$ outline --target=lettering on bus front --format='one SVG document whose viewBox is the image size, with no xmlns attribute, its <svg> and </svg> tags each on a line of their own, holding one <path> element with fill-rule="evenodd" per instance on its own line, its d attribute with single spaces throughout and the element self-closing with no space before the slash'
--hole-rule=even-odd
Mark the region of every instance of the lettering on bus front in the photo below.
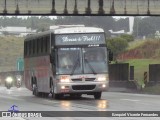
<svg viewBox="0 0 160 120">
<path fill-rule="evenodd" d="M 96 44 L 105 44 L 105 39 L 104 34 L 76 34 L 72 35 L 56 35 L 56 45 L 75 45 L 76 42 L 76 45 L 81 45 Z"/>
<path fill-rule="evenodd" d="M 75 38 L 70 38 L 67 36 L 63 37 L 62 38 L 63 42 L 67 42 L 72 41 L 78 42 L 76 41 L 80 42 L 83 41 L 81 42 L 90 41 L 99 41 L 100 40 L 100 36 L 84 36 L 76 38 L 74 37 Z"/>
</svg>

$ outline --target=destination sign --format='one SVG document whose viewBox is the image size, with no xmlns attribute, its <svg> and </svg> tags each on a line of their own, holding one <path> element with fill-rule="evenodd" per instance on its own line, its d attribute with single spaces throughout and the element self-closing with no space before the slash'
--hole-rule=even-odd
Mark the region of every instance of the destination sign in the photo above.
<svg viewBox="0 0 160 120">
<path fill-rule="evenodd" d="M 104 34 L 72 34 L 68 35 L 56 35 L 55 41 L 56 39 L 56 45 L 81 45 L 96 44 L 105 44 L 105 38 Z"/>
</svg>

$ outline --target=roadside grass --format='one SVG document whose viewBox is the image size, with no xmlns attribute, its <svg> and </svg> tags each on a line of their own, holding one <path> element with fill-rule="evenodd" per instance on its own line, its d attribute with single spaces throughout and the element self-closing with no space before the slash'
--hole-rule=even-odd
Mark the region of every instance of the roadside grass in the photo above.
<svg viewBox="0 0 160 120">
<path fill-rule="evenodd" d="M 133 59 L 131 60 L 127 60 L 122 62 L 125 63 L 129 63 L 130 66 L 134 66 L 134 79 L 137 81 L 139 85 L 143 85 L 144 84 L 143 79 L 144 81 L 144 72 L 147 72 L 147 80 L 149 77 L 149 64 L 160 64 L 160 60 L 158 59 Z"/>
<path fill-rule="evenodd" d="M 124 63 L 129 63 L 130 66 L 134 66 L 134 80 L 137 82 L 138 86 L 141 86 L 143 92 L 146 93 L 160 94 L 160 84 L 152 86 L 145 86 L 144 81 L 144 72 L 147 72 L 147 80 L 149 80 L 149 64 L 160 64 L 160 40 L 154 39 L 149 39 L 145 40 L 137 40 L 129 43 L 129 45 L 127 49 L 126 48 L 126 52 L 132 50 L 136 50 L 143 58 L 144 59 L 127 59 L 127 56 L 125 59 L 127 60 L 120 60 L 117 62 Z M 132 54 L 131 52 L 129 55 Z M 134 58 L 134 56 L 132 57 Z"/>
<path fill-rule="evenodd" d="M 131 50 L 136 48 L 142 45 L 147 41 L 145 40 L 137 40 L 135 41 L 129 42 L 129 45 L 126 50 Z"/>
</svg>

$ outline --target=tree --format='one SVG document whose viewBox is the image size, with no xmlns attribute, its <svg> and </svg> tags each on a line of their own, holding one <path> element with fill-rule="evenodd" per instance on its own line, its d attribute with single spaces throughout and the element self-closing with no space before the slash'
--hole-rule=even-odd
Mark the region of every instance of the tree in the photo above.
<svg viewBox="0 0 160 120">
<path fill-rule="evenodd" d="M 115 37 L 117 38 L 113 38 L 107 39 L 107 46 L 110 50 L 111 48 L 112 53 L 113 51 L 114 59 L 115 59 L 118 54 L 122 52 L 128 47 L 128 43 L 127 40 L 124 39 L 120 37 Z"/>
<path fill-rule="evenodd" d="M 134 41 L 134 39 L 133 35 L 123 34 L 119 36 L 121 37 L 121 38 L 126 40 L 128 42 Z"/>
<path fill-rule="evenodd" d="M 152 17 L 149 17 L 145 18 L 141 19 L 143 18 L 136 18 L 134 23 L 135 23 L 133 28 L 134 32 L 134 34 L 133 32 L 134 36 L 138 37 L 149 36 L 152 34 L 155 34 L 156 30 L 156 26 L 158 25 L 158 20 L 157 22 L 153 22 L 156 20 L 152 19 L 150 18 Z"/>
</svg>

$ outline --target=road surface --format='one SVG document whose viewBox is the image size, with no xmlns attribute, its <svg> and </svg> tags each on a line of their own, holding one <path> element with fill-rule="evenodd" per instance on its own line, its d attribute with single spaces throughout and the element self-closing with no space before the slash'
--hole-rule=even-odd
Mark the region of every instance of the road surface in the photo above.
<svg viewBox="0 0 160 120">
<path fill-rule="evenodd" d="M 13 87 L 9 90 L 2 86 L 0 88 L 0 111 L 7 111 L 9 110 L 11 106 L 15 105 L 17 106 L 19 111 L 61 111 L 59 112 L 61 113 L 56 116 L 56 112 L 55 115 L 56 117 L 48 118 L 50 117 L 44 118 L 13 118 L 0 118 L 0 120 L 15 120 L 39 120 L 43 119 L 47 120 L 51 119 L 64 120 L 79 120 L 83 119 L 88 120 L 88 119 L 97 120 L 97 119 L 112 120 L 159 120 L 160 118 L 156 117 L 157 118 L 151 117 L 153 118 L 147 117 L 141 117 L 137 118 L 133 117 L 127 117 L 123 118 L 119 117 L 99 117 L 95 118 L 95 117 L 92 118 L 85 117 L 78 115 L 80 113 L 72 113 L 79 117 L 61 117 L 62 111 L 84 111 L 85 114 L 90 114 L 89 117 L 93 116 L 87 111 L 160 111 L 160 96 L 158 95 L 150 95 L 138 94 L 126 93 L 110 92 L 106 92 L 102 94 L 102 99 L 100 100 L 96 100 L 91 96 L 84 95 L 79 99 L 75 98 L 71 98 L 68 96 L 61 100 L 55 100 L 50 97 L 46 98 L 40 98 L 33 96 L 31 91 L 30 91 L 25 88 L 19 88 Z M 48 113 L 49 117 L 52 114 Z"/>
</svg>

